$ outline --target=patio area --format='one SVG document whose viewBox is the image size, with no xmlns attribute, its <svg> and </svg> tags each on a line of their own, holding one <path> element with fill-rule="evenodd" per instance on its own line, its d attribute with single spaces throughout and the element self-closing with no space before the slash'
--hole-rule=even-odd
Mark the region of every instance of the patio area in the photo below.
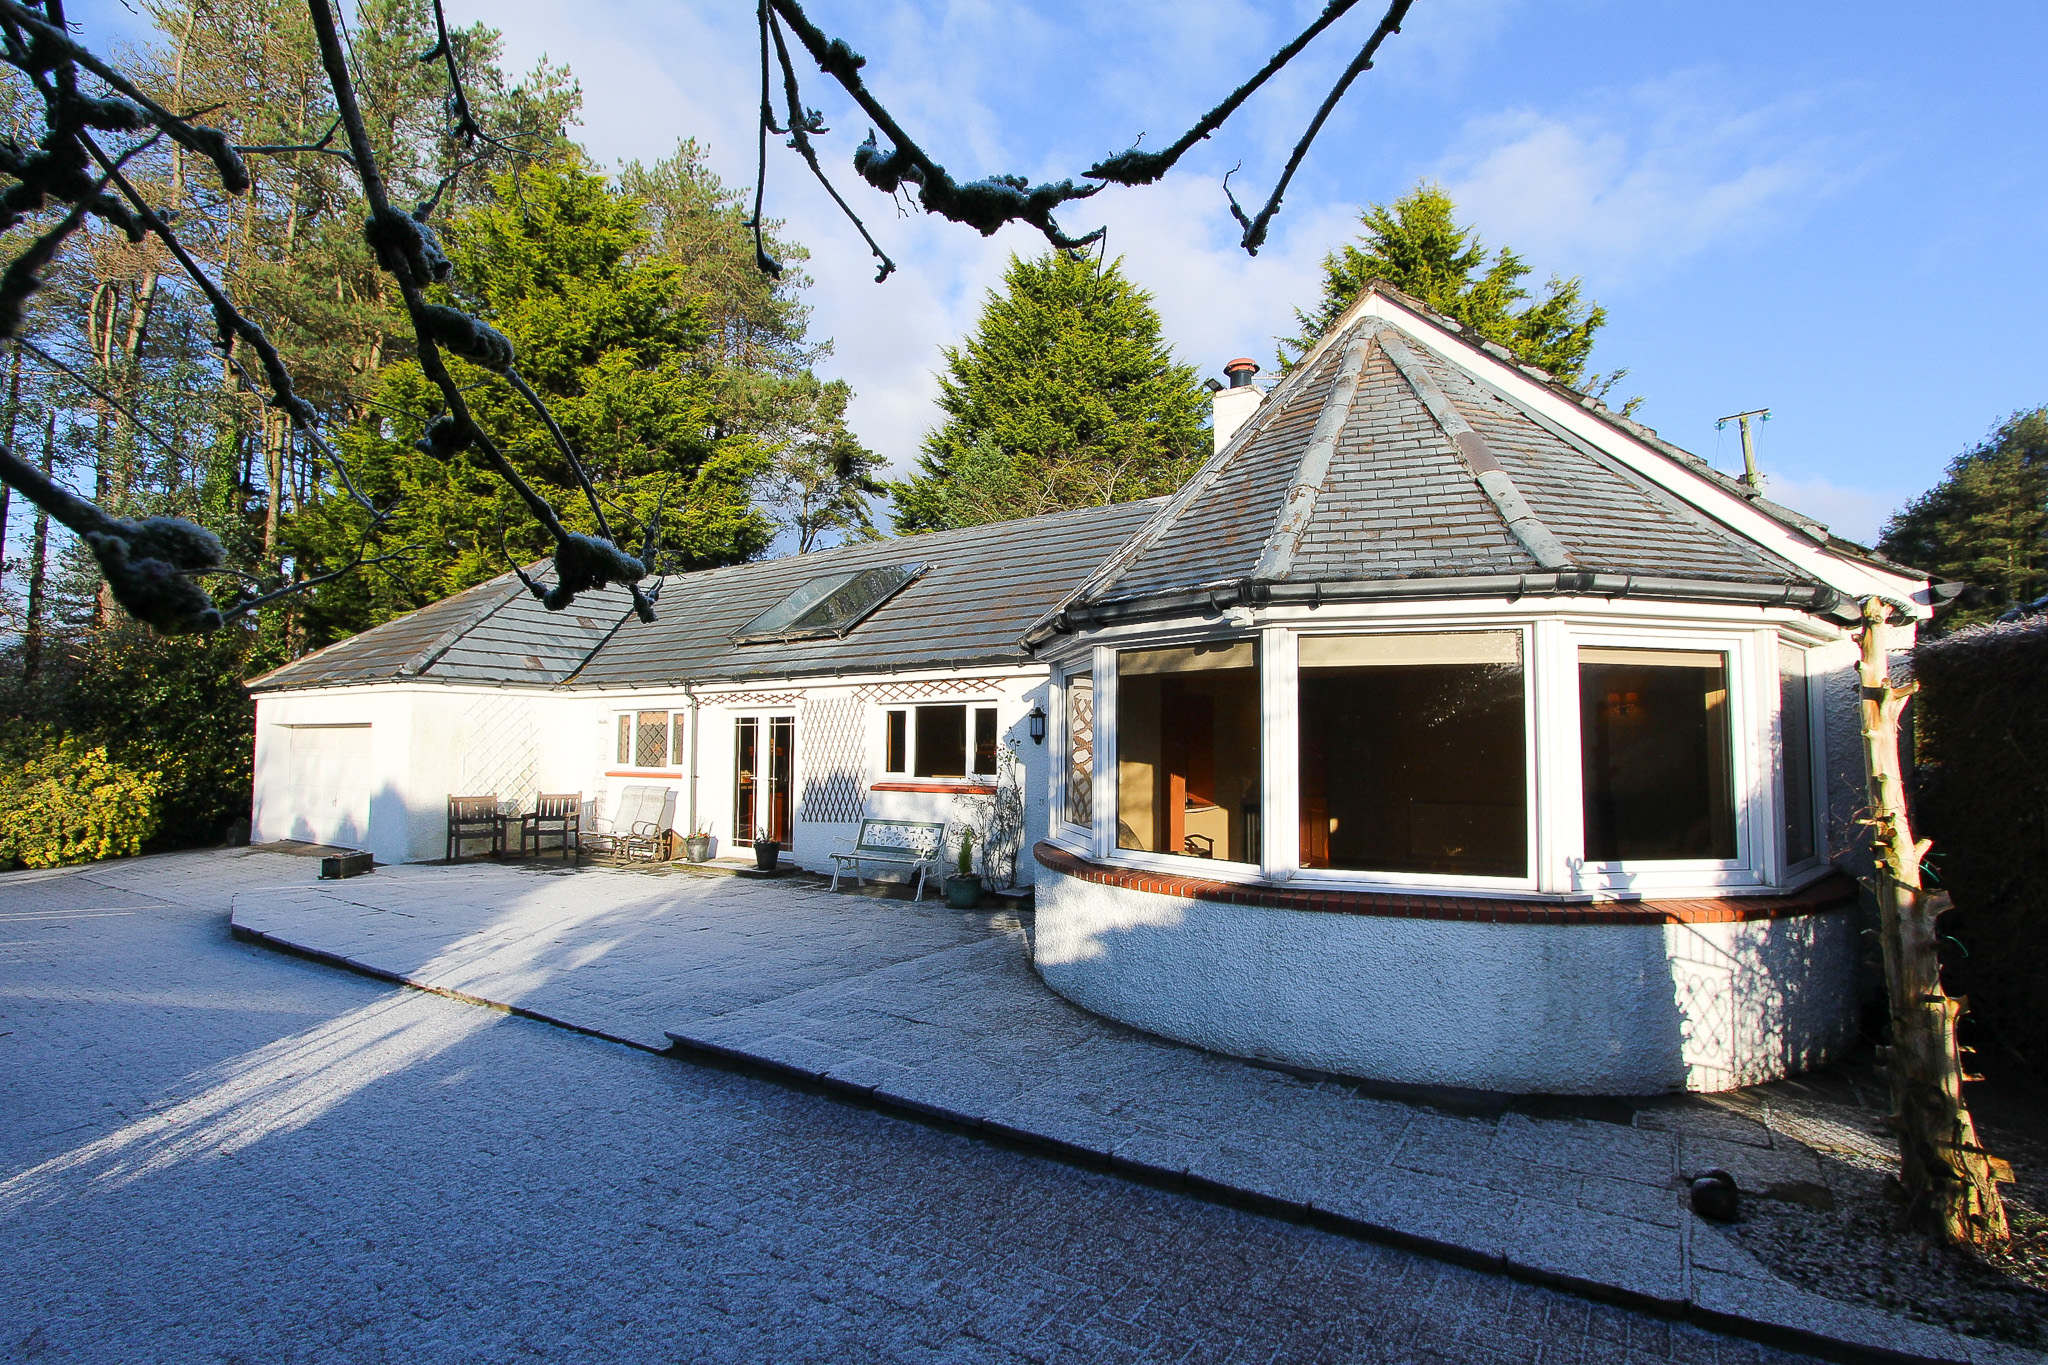
<svg viewBox="0 0 2048 1365">
<path fill-rule="evenodd" d="M 693 873 L 407 865 L 344 882 L 240 890 L 233 901 L 237 934 L 437 992 L 479 1001 L 648 1048 L 706 1056 L 828 1089 L 849 1099 L 1248 1207 L 1625 1302 L 1792 1347 L 1882 1349 L 1931 1360 L 2038 1360 L 2032 1353 L 1804 1291 L 1771 1271 L 1732 1234 L 1690 1214 L 1682 1176 L 1715 1166 L 1732 1172 L 1751 1197 L 1801 1196 L 1892 1160 L 1874 1122 L 1843 1123 L 1843 1107 L 1802 1098 L 1797 1082 L 1735 1096 L 1574 1105 L 1469 1094 L 1408 1097 L 1232 1060 L 1147 1036 L 1086 1014 L 1043 987 L 1028 963 L 1029 914 L 954 912 L 937 903 L 832 894 L 809 880 L 766 882 Z"/>
</svg>

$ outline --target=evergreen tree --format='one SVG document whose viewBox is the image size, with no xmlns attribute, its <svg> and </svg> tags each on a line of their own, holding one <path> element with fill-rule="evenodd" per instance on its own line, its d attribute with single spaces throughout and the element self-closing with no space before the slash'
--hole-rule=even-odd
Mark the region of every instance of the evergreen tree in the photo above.
<svg viewBox="0 0 2048 1365">
<path fill-rule="evenodd" d="M 1942 482 L 1895 513 L 1885 527 L 1877 547 L 1887 556 L 1940 578 L 1968 582 L 1973 588 L 1940 622 L 1945 630 L 1989 618 L 2048 593 L 2048 406 L 2011 414 L 1983 442 L 1953 459 Z"/>
<path fill-rule="evenodd" d="M 568 158 L 497 178 L 495 199 L 454 215 L 445 234 L 463 304 L 501 329 L 516 345 L 518 371 L 544 399 L 597 486 L 615 532 L 630 541 L 659 514 L 666 566 L 696 567 L 742 560 L 767 546 L 773 529 L 751 503 L 751 482 L 767 464 L 764 444 L 755 437 L 714 435 L 712 379 L 690 363 L 705 343 L 706 321 L 689 295 L 682 265 L 649 252 L 642 204 Z M 372 420 L 353 432 L 346 446 L 357 482 L 380 505 L 402 494 L 396 515 L 376 538 L 379 545 L 419 547 L 402 565 L 328 584 L 309 609 L 321 637 L 336 638 L 467 587 L 541 556 L 549 546 L 539 525 L 516 508 L 506 485 L 487 469 L 463 459 L 443 463 L 412 446 L 440 403 L 415 361 L 389 366 L 378 386 Z M 464 366 L 473 409 L 513 463 L 579 530 L 593 530 L 595 517 L 545 424 L 507 384 Z M 344 560 L 365 519 L 354 503 L 332 497 L 309 509 L 295 528 L 310 559 Z"/>
<path fill-rule="evenodd" d="M 1150 297 L 1122 276 L 1120 263 L 1057 250 L 1029 261 L 1012 256 L 1002 291 L 989 293 L 977 329 L 961 346 L 945 348 L 939 402 L 948 420 L 926 437 L 916 474 L 893 488 L 896 525 L 903 531 L 931 530 L 1132 500 L 1177 489 L 1210 449 L 1206 399 L 1192 367 L 1173 361 Z"/>
<path fill-rule="evenodd" d="M 1424 182 L 1391 205 L 1371 205 L 1360 215 L 1364 231 L 1357 244 L 1347 244 L 1325 256 L 1323 297 L 1314 311 L 1295 311 L 1302 333 L 1280 343 L 1283 367 L 1298 359 L 1357 300 L 1369 280 L 1381 279 L 1511 351 L 1521 361 L 1541 367 L 1563 381 L 1603 396 L 1627 371 L 1606 375 L 1588 374 L 1587 363 L 1597 331 L 1608 320 L 1605 309 L 1583 298 L 1580 280 L 1552 277 L 1540 299 L 1520 284 L 1532 271 L 1517 252 L 1505 247 L 1490 255 L 1474 227 L 1457 224 L 1455 204 L 1440 186 Z"/>
</svg>

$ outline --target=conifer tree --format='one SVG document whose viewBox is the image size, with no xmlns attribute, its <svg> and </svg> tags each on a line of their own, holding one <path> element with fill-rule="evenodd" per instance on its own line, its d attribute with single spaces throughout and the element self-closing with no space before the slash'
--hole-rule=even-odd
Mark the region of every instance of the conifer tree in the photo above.
<svg viewBox="0 0 2048 1365">
<path fill-rule="evenodd" d="M 1120 263 L 1062 249 L 1028 261 L 1012 256 L 1001 292 L 990 291 L 975 333 L 957 347 L 946 347 L 939 402 L 948 419 L 926 437 L 916 474 L 893 488 L 896 526 L 903 531 L 934 530 L 1137 499 L 1175 490 L 1209 451 L 1206 397 L 1191 366 L 1174 362 L 1149 295 L 1122 276 Z"/>
<path fill-rule="evenodd" d="M 1887 523 L 1877 547 L 1887 556 L 1941 578 L 1966 582 L 1973 588 L 1953 612 L 1944 614 L 1940 624 L 1947 629 L 1990 618 L 2048 593 L 2048 406 L 2011 414 L 1982 443 L 1954 458 L 1940 484 L 1907 504 Z"/>
<path fill-rule="evenodd" d="M 1591 375 L 1586 368 L 1596 332 L 1607 322 L 1607 310 L 1583 298 L 1581 281 L 1552 277 L 1539 299 L 1520 283 L 1532 271 L 1519 254 L 1505 246 L 1490 255 L 1474 227 L 1456 223 L 1456 206 L 1442 187 L 1425 181 L 1391 205 L 1371 204 L 1359 217 L 1365 230 L 1356 244 L 1347 244 L 1325 256 L 1323 297 L 1313 311 L 1295 311 L 1302 333 L 1280 343 L 1283 366 L 1300 357 L 1354 303 L 1370 280 L 1381 279 L 1567 383 L 1602 395 L 1627 372 Z"/>
</svg>

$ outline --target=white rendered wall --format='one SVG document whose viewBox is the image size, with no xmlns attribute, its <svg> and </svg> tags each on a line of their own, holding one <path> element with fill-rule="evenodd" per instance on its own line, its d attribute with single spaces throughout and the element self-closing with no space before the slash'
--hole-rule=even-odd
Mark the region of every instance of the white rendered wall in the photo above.
<svg viewBox="0 0 2048 1365">
<path fill-rule="evenodd" d="M 1519 1093 L 1639 1094 L 1732 1088 L 1798 1072 L 1825 1059 L 1851 1036 L 1854 1019 L 1854 922 L 1846 911 L 1743 923 L 1659 926 L 1490 924 L 1260 908 L 1182 899 L 1083 881 L 1039 868 L 1034 960 L 1047 984 L 1085 1008 L 1139 1028 L 1208 1049 L 1371 1079 Z"/>
</svg>

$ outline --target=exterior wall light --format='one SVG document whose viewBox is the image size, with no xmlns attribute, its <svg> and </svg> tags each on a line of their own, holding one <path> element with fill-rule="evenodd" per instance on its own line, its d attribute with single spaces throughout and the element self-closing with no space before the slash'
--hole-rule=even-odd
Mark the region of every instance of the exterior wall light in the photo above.
<svg viewBox="0 0 2048 1365">
<path fill-rule="evenodd" d="M 1035 704 L 1027 719 L 1030 738 L 1036 744 L 1042 744 L 1046 734 L 1047 716 L 1041 706 Z"/>
</svg>

